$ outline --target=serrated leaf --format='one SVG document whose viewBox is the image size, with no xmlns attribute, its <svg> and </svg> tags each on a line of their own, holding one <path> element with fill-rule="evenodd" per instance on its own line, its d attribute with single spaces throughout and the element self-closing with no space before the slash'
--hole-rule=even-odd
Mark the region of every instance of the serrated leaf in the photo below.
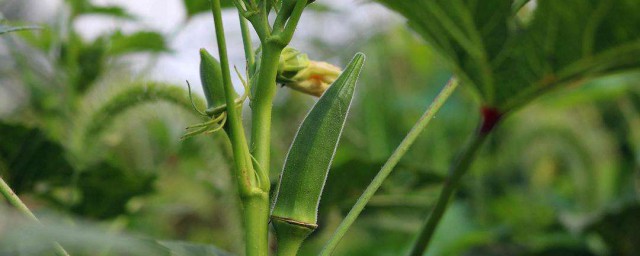
<svg viewBox="0 0 640 256">
<path fill-rule="evenodd" d="M 364 63 L 365 56 L 359 52 L 349 64 L 338 78 L 320 98 L 305 118 L 297 133 L 286 158 L 272 215 L 277 218 L 288 219 L 314 225 L 317 221 L 317 211 L 321 195 L 346 119 L 352 100 L 357 80 Z"/>
<path fill-rule="evenodd" d="M 142 31 L 126 35 L 120 32 L 113 34 L 111 38 L 111 46 L 108 52 L 113 55 L 120 55 L 133 53 L 146 52 L 157 53 L 170 51 L 163 36 L 156 32 Z"/>
<path fill-rule="evenodd" d="M 589 78 L 623 71 L 640 67 L 640 15 L 640 2 L 632 0 L 568 0 L 564 1 L 540 0 L 534 5 L 525 5 L 527 1 L 513 0 L 486 0 L 481 3 L 471 0 L 376 0 L 406 17 L 411 27 L 415 30 L 448 61 L 456 75 L 465 83 L 473 87 L 479 92 L 484 104 L 506 111 L 525 104 L 540 95 L 555 88 Z M 529 18 L 523 18 L 519 8 L 523 6 L 530 12 Z"/>
</svg>

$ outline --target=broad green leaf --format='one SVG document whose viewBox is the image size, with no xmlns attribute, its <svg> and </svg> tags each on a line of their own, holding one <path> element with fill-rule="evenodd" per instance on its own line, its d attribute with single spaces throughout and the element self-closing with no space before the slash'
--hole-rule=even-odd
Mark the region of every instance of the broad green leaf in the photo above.
<svg viewBox="0 0 640 256">
<path fill-rule="evenodd" d="M 629 202 L 631 203 L 626 203 L 616 209 L 611 209 L 601 215 L 599 219 L 594 220 L 587 228 L 590 231 L 597 233 L 603 241 L 608 246 L 608 252 L 612 255 L 638 255 L 640 252 L 640 236 L 637 236 L 637 230 L 640 229 L 640 219 L 637 217 L 640 216 L 640 204 L 636 202 Z"/>
<path fill-rule="evenodd" d="M 315 225 L 317 221 L 317 210 L 322 192 L 346 119 L 352 100 L 357 80 L 364 63 L 365 56 L 359 52 L 353 59 L 340 76 L 320 98 L 308 114 L 299 129 L 288 153 L 281 176 L 275 205 L 272 214 L 275 218 Z"/>
<path fill-rule="evenodd" d="M 210 1 L 212 0 L 183 0 L 183 1 L 186 11 L 187 18 L 190 18 L 195 15 L 205 12 L 210 12 L 211 8 L 211 4 Z M 231 0 L 222 0 L 221 3 L 221 7 L 224 8 L 232 8 L 230 7 L 236 8 Z"/>
<path fill-rule="evenodd" d="M 134 17 L 133 15 L 127 12 L 124 8 L 117 6 L 97 6 L 93 4 L 88 0 L 66 0 L 67 3 L 71 9 L 73 16 L 77 16 L 85 14 L 93 14 L 104 15 L 121 18 L 129 19 L 133 19 Z"/>
<path fill-rule="evenodd" d="M 160 33 L 146 31 L 142 31 L 127 35 L 120 32 L 114 33 L 111 37 L 111 45 L 109 53 L 116 56 L 119 55 L 134 53 L 145 52 L 157 53 L 170 51 L 164 37 Z"/>
<path fill-rule="evenodd" d="M 557 87 L 579 82 L 589 78 L 640 68 L 640 27 L 640 2 L 633 0 L 538 0 L 535 5 L 526 5 L 527 1 L 515 0 L 488 0 L 480 2 L 472 0 L 376 0 L 406 17 L 411 27 L 417 32 L 446 59 L 458 77 L 465 83 L 477 89 L 484 104 L 505 111 L 518 107 Z"/>
<path fill-rule="evenodd" d="M 104 15 L 121 18 L 128 19 L 134 19 L 135 17 L 131 14 L 127 12 L 124 8 L 117 6 L 91 6 L 83 13 L 86 14 L 95 14 Z"/>
<path fill-rule="evenodd" d="M 42 224 L 29 221 L 10 209 L 0 205 L 0 228 L 0 255 L 49 255 L 53 245 L 52 241 L 58 241 L 72 255 L 118 255 L 141 256 L 153 255 L 162 256 L 230 256 L 230 253 L 223 251 L 212 245 L 198 244 L 181 241 L 159 241 L 144 237 L 135 236 L 130 234 L 108 230 L 102 225 L 67 216 L 60 216 L 45 212 L 38 215 Z"/>
<path fill-rule="evenodd" d="M 107 41 L 102 37 L 89 44 L 82 43 L 78 43 L 75 63 L 77 63 L 77 77 L 73 81 L 75 90 L 82 94 L 91 88 L 91 87 L 105 70 L 107 59 L 106 53 L 107 49 Z"/>
<path fill-rule="evenodd" d="M 136 237 L 126 234 L 109 231 L 95 224 L 78 219 L 72 219 L 73 225 L 70 225 L 70 216 L 59 216 L 42 212 L 38 216 L 42 224 L 26 220 L 9 209 L 0 205 L 0 224 L 4 227 L 0 231 L 0 255 L 52 255 L 53 241 L 59 242 L 72 255 L 125 255 L 138 256 L 148 255 L 171 256 L 170 250 L 151 239 Z"/>
<path fill-rule="evenodd" d="M 133 197 L 145 195 L 153 192 L 153 186 L 155 179 L 155 174 L 142 171 L 118 167 L 106 162 L 103 162 L 92 166 L 82 171 L 78 178 L 78 183 L 77 187 L 81 195 L 81 200 L 72 206 L 71 211 L 76 214 L 85 217 L 95 219 L 109 219 L 127 213 L 126 205 Z"/>
<path fill-rule="evenodd" d="M 18 194 L 26 192 L 31 192 L 37 184 L 49 186 L 54 186 L 66 183 L 73 172 L 72 164 L 65 157 L 64 147 L 57 142 L 50 139 L 39 129 L 26 127 L 21 125 L 0 123 L 0 164 L 0 174 L 11 187 Z"/>
</svg>

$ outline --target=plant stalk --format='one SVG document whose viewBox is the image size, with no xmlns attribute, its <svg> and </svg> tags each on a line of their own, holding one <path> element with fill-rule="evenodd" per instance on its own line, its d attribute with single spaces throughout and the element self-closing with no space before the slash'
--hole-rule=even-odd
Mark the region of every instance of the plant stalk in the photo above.
<svg viewBox="0 0 640 256">
<path fill-rule="evenodd" d="M 268 192 L 258 192 L 246 197 L 242 197 L 243 224 L 244 222 L 246 250 L 245 255 L 250 256 L 268 256 L 269 249 L 268 244 L 268 234 L 270 206 Z"/>
<path fill-rule="evenodd" d="M 262 55 L 256 81 L 252 88 L 253 92 L 251 104 L 252 112 L 252 123 L 251 144 L 252 154 L 261 168 L 262 176 L 269 177 L 270 163 L 271 125 L 273 100 L 275 96 L 277 87 L 276 82 L 277 71 L 280 57 L 283 48 L 278 45 L 271 44 L 267 42 L 262 44 Z M 268 186 L 270 184 L 266 181 L 264 185 Z"/>
<path fill-rule="evenodd" d="M 233 151 L 236 176 L 241 195 L 247 195 L 251 194 L 255 178 L 253 174 L 253 170 L 245 135 L 240 114 L 239 109 L 234 107 L 230 107 L 226 109 L 228 113 L 229 133 Z M 224 87 L 226 104 L 228 106 L 235 106 L 235 91 L 231 82 L 229 64 L 221 12 L 220 0 L 212 0 L 211 5 L 215 28 Z"/>
<path fill-rule="evenodd" d="M 326 256 L 331 255 L 347 231 L 382 184 L 389 175 L 400 160 L 410 148 L 417 138 L 427 126 L 440 109 L 457 87 L 458 83 L 455 78 L 451 78 L 436 97 L 428 108 L 399 145 L 366 189 L 327 243 L 320 254 Z"/>
<path fill-rule="evenodd" d="M 37 223 L 41 223 L 38 219 L 22 201 L 13 191 L 10 187 L 4 180 L 4 179 L 0 177 L 0 193 L 6 198 L 9 203 L 13 206 L 21 213 L 30 219 Z M 64 256 L 69 256 L 65 249 L 58 243 L 54 241 L 54 248 L 57 255 Z"/>
<path fill-rule="evenodd" d="M 487 127 L 485 118 L 481 127 L 474 135 L 471 141 L 450 170 L 449 176 L 445 182 L 437 201 L 432 211 L 429 215 L 427 220 L 421 229 L 417 239 L 410 252 L 409 255 L 414 256 L 422 256 L 426 251 L 439 223 L 443 216 L 447 208 L 449 202 L 452 196 L 460 184 L 461 179 L 466 173 L 486 139 L 493 129 L 495 123 Z"/>
<path fill-rule="evenodd" d="M 264 178 L 263 173 L 263 169 L 253 165 L 252 159 L 244 132 L 241 117 L 241 109 L 233 107 L 227 107 L 229 123 L 229 135 L 231 142 L 233 151 L 235 168 L 236 173 L 235 176 L 239 188 L 241 201 L 245 236 L 245 254 L 248 256 L 267 256 L 269 251 L 268 242 L 268 223 L 270 207 L 269 202 L 269 180 Z M 211 7 L 214 20 L 224 87 L 226 101 L 228 106 L 235 106 L 235 91 L 232 84 L 230 76 L 230 71 L 221 12 L 220 0 L 211 0 Z"/>
</svg>

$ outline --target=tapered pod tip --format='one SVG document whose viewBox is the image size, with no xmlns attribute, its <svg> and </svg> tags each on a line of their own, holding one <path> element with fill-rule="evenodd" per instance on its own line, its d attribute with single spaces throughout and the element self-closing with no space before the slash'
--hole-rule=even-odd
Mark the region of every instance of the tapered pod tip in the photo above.
<svg viewBox="0 0 640 256">
<path fill-rule="evenodd" d="M 355 54 L 352 61 L 356 61 L 354 62 L 357 63 L 361 65 L 363 64 L 366 58 L 366 55 L 364 53 L 360 52 L 359 52 Z"/>
</svg>

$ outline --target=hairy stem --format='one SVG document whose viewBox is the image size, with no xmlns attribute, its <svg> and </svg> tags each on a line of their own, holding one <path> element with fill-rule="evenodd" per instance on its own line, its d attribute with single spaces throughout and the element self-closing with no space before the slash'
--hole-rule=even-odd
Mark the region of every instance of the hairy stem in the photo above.
<svg viewBox="0 0 640 256">
<path fill-rule="evenodd" d="M 245 230 L 246 256 L 267 256 L 269 251 L 268 242 L 268 234 L 270 206 L 268 192 L 259 192 L 246 197 L 242 197 L 242 205 L 244 228 Z"/>
<path fill-rule="evenodd" d="M 228 131 L 232 146 L 236 173 L 235 176 L 240 193 L 244 226 L 245 240 L 245 254 L 248 256 L 267 256 L 269 251 L 268 244 L 269 195 L 269 181 L 264 179 L 261 174 L 255 171 L 262 172 L 262 168 L 254 167 L 242 124 L 240 109 L 233 107 L 227 108 L 229 123 L 229 127 Z M 230 77 L 230 71 L 221 13 L 220 0 L 211 1 L 221 66 L 222 70 L 223 82 L 227 106 L 235 106 L 235 92 Z"/>
<path fill-rule="evenodd" d="M 339 243 L 341 239 L 362 211 L 371 198 L 380 187 L 385 179 L 389 176 L 393 169 L 433 118 L 446 101 L 455 90 L 458 84 L 453 77 L 444 87 L 421 117 L 416 123 L 390 157 L 366 189 L 332 236 L 323 249 L 320 255 L 331 255 Z"/>
<path fill-rule="evenodd" d="M 227 108 L 229 128 L 229 135 L 231 142 L 233 151 L 236 173 L 236 177 L 239 187 L 241 195 L 248 195 L 252 193 L 252 186 L 254 179 L 253 170 L 250 157 L 243 126 L 238 108 L 231 107 Z M 227 54 L 226 43 L 222 21 L 221 12 L 220 0 L 213 0 L 211 3 L 214 20 L 217 41 L 222 72 L 226 104 L 228 106 L 234 106 L 235 100 L 235 91 L 232 84 L 230 76 L 229 62 Z"/>
<path fill-rule="evenodd" d="M 253 99 L 251 103 L 252 113 L 252 118 L 251 149 L 253 155 L 260 166 L 264 176 L 268 177 L 270 166 L 270 154 L 272 107 L 273 101 L 276 91 L 276 78 L 279 60 L 282 49 L 281 47 L 263 43 L 262 47 L 263 52 L 257 77 L 253 88 L 254 92 Z M 263 185 L 268 186 L 268 181 Z"/>
<path fill-rule="evenodd" d="M 13 191 L 10 187 L 4 180 L 5 179 L 0 178 L 0 193 L 6 198 L 9 203 L 13 206 L 21 213 L 35 222 L 40 223 L 38 219 L 22 201 Z M 56 254 L 63 256 L 69 256 L 65 249 L 59 244 L 55 241 L 54 247 Z"/>
<path fill-rule="evenodd" d="M 454 164 L 450 170 L 449 176 L 445 182 L 435 206 L 429 215 L 418 236 L 409 255 L 416 256 L 420 256 L 424 254 L 428 248 L 430 242 L 436 229 L 446 210 L 450 199 L 458 187 L 462 178 L 468 170 L 479 150 L 488 136 L 495 126 L 495 123 L 488 125 L 485 118 L 483 123 L 478 131 L 474 135 L 471 141 Z"/>
</svg>

